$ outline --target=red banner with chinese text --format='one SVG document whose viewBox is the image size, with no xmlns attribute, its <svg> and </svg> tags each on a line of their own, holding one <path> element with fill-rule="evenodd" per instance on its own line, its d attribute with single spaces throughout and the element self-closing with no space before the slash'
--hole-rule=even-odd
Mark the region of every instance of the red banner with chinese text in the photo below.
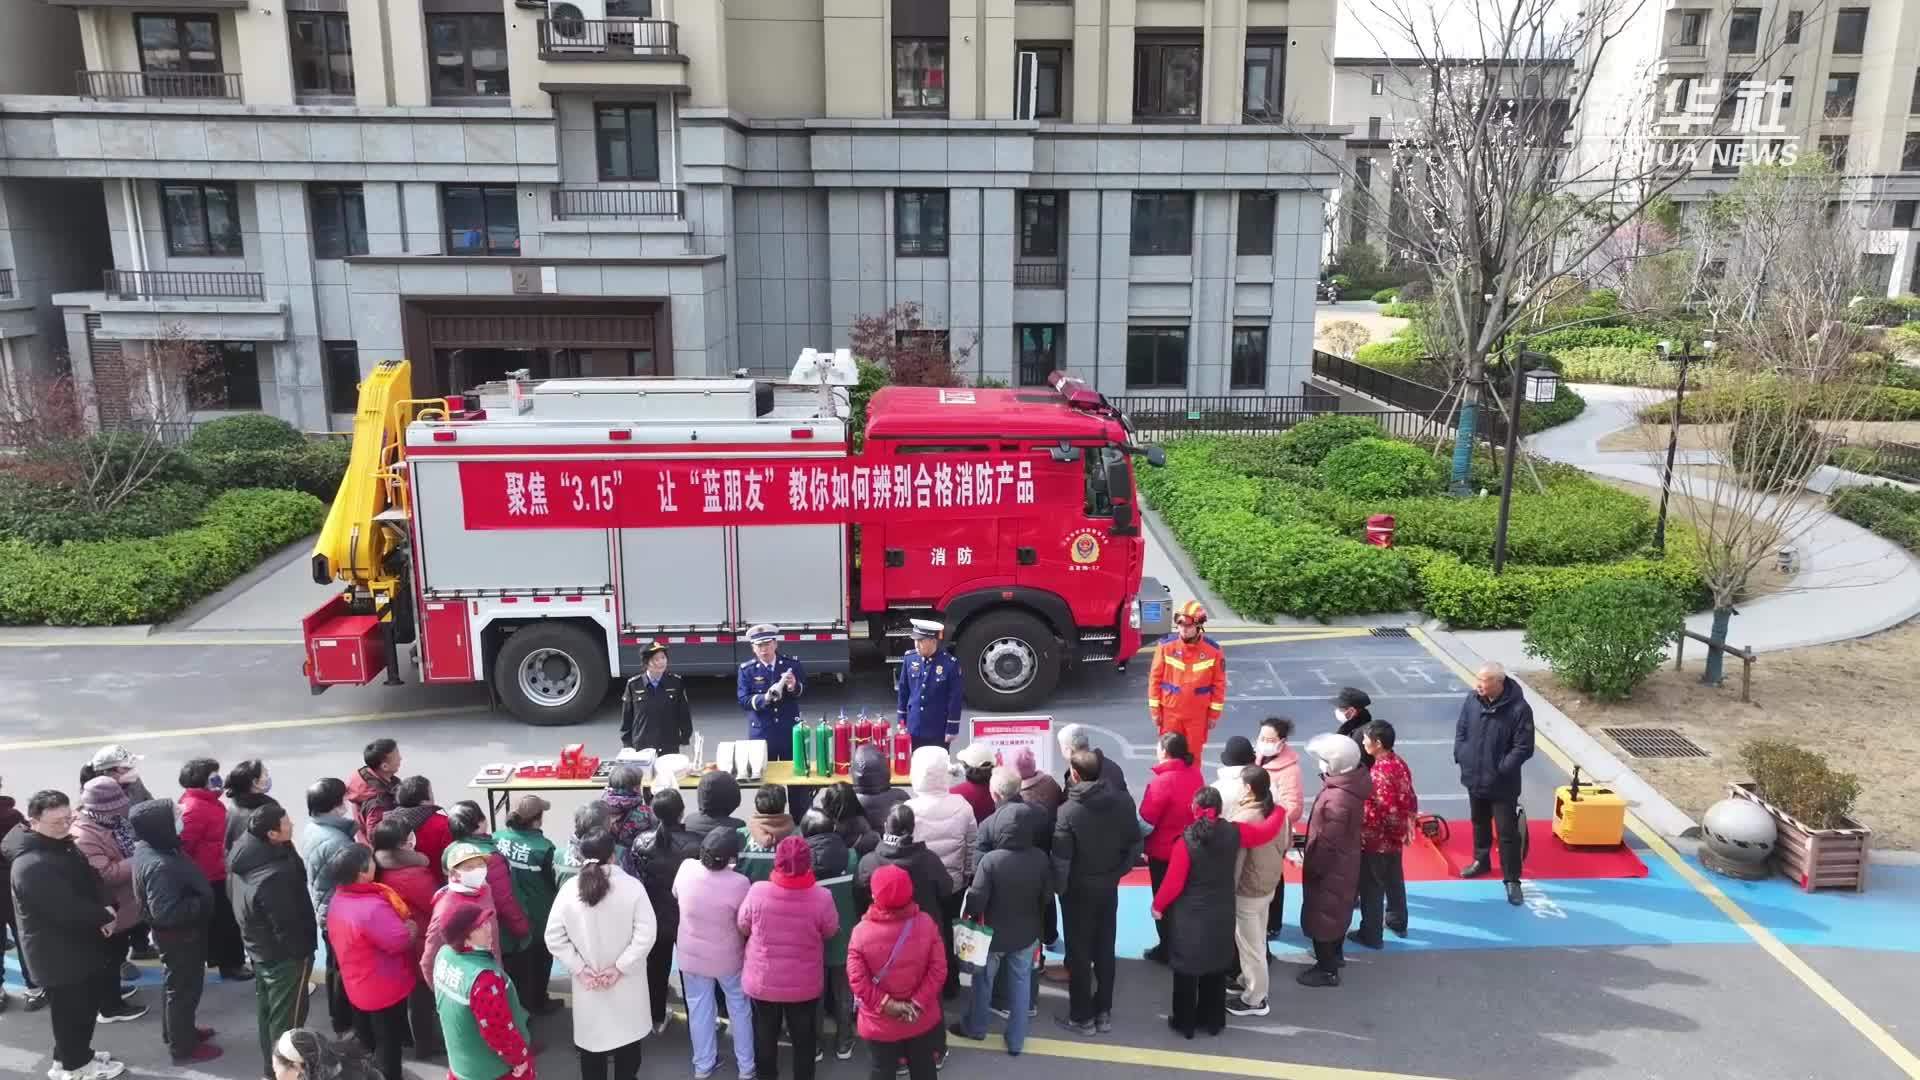
<svg viewBox="0 0 1920 1080">
<path fill-rule="evenodd" d="M 471 530 L 732 526 L 751 525 L 843 524 L 882 517 L 892 520 L 954 518 L 1016 511 L 1033 505 L 1077 506 L 1084 500 L 1080 464 L 1059 465 L 1046 458 L 941 453 L 894 464 L 871 464 L 849 459 L 762 459 L 736 464 L 693 460 L 485 461 L 459 463 L 465 527 Z"/>
</svg>

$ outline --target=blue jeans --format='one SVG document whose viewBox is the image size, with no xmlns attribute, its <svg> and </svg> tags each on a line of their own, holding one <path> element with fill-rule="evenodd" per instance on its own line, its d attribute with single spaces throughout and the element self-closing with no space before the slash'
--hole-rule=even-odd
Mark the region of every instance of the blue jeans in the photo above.
<svg viewBox="0 0 1920 1080">
<path fill-rule="evenodd" d="M 997 976 L 1004 971 L 1008 980 L 1008 1000 L 1011 1004 L 1006 1032 L 1006 1042 L 1009 1052 L 1018 1053 L 1022 1051 L 1029 1026 L 1027 1003 L 1031 1000 L 1032 963 L 1033 951 L 1030 946 L 1004 952 L 990 952 L 984 965 L 976 973 L 972 986 L 972 999 L 966 1023 L 966 1032 L 977 1037 L 984 1037 L 988 1029 L 993 988 Z"/>
<path fill-rule="evenodd" d="M 717 1041 L 716 992 L 723 992 L 726 997 L 738 1074 L 743 1078 L 755 1076 L 755 1055 L 751 1004 L 743 988 L 740 973 L 717 978 L 682 972 L 683 986 L 687 1001 L 693 1067 L 696 1072 L 711 1071 L 717 1067 L 718 1059 Z"/>
</svg>

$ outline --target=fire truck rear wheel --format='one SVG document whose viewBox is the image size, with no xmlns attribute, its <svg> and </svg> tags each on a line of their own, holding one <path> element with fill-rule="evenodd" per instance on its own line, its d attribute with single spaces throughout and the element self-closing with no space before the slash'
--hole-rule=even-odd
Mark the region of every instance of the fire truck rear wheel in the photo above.
<svg viewBox="0 0 1920 1080">
<path fill-rule="evenodd" d="M 1060 675 L 1057 638 L 1043 621 L 1021 610 L 992 611 L 968 623 L 958 641 L 958 656 L 962 663 L 966 698 L 976 708 L 1014 713 L 1035 707 L 1051 695 Z"/>
<path fill-rule="evenodd" d="M 575 626 L 539 623 L 521 628 L 507 637 L 493 666 L 496 691 L 512 713 L 532 726 L 566 726 L 586 721 L 605 698 L 610 679 L 605 649 L 589 634 Z"/>
</svg>

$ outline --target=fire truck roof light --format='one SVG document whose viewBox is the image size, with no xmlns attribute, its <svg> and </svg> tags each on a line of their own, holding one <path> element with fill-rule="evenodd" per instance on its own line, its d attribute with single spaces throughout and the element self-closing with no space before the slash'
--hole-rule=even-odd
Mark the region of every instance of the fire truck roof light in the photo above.
<svg viewBox="0 0 1920 1080">
<path fill-rule="evenodd" d="M 790 430 L 790 437 L 794 439 L 812 439 L 814 436 L 814 431 L 810 428 L 794 428 Z"/>
<path fill-rule="evenodd" d="M 457 432 L 450 430 L 437 430 L 433 432 L 433 440 L 440 442 L 448 442 L 455 441 L 457 437 Z"/>
</svg>

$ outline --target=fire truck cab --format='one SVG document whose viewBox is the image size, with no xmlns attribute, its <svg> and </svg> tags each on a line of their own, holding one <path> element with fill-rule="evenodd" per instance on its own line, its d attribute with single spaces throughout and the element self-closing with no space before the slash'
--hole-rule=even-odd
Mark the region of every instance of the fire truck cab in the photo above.
<svg viewBox="0 0 1920 1080">
<path fill-rule="evenodd" d="M 1128 420 L 1092 390 L 1065 376 L 1032 390 L 889 387 L 872 396 L 860 449 L 847 437 L 852 358 L 805 351 L 790 380 L 661 378 L 507 380 L 446 401 L 408 402 L 406 362 L 385 363 L 363 385 L 353 465 L 315 549 L 315 578 L 348 586 L 304 622 L 310 685 L 397 681 L 404 652 L 424 683 L 484 682 L 514 714 L 535 725 L 578 723 L 600 706 L 613 679 L 636 674 L 644 645 L 665 641 L 681 674 L 730 675 L 751 655 L 745 629 L 769 622 L 811 674 L 847 672 L 863 638 L 894 662 L 906 651 L 909 618 L 940 618 L 964 667 L 968 701 L 981 710 L 1027 710 L 1047 698 L 1068 666 L 1105 662 L 1124 668 L 1147 634 L 1164 630 L 1165 588 L 1142 576 L 1144 546 L 1132 472 L 1134 457 L 1160 461 L 1159 450 L 1136 445 Z"/>
</svg>

